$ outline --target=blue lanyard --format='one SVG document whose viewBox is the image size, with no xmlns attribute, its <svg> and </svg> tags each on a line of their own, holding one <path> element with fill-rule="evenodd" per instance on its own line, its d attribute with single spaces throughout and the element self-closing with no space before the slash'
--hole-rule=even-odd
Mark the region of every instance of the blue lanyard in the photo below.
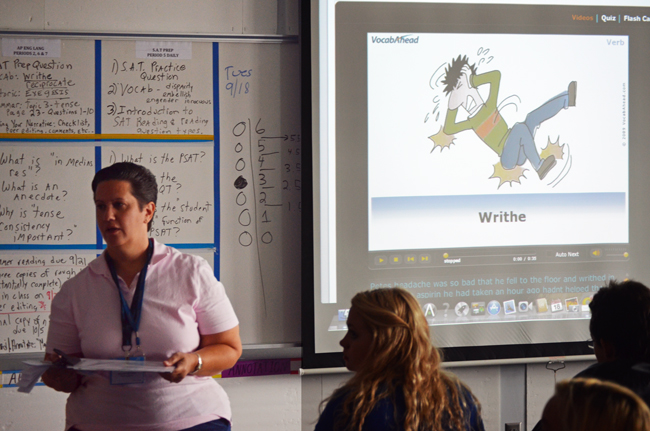
<svg viewBox="0 0 650 431">
<path fill-rule="evenodd" d="M 138 331 L 140 323 L 143 302 L 145 282 L 148 267 L 152 259 L 154 246 L 153 239 L 149 239 L 149 244 L 147 252 L 147 260 L 140 273 L 130 309 L 119 286 L 119 281 L 114 262 L 107 252 L 105 256 L 107 262 L 113 279 L 116 285 L 121 301 L 121 312 L 122 334 L 123 338 L 122 347 L 123 351 L 128 352 L 132 349 L 132 335 L 135 331 L 136 345 L 139 350 L 140 346 L 140 340 Z"/>
</svg>

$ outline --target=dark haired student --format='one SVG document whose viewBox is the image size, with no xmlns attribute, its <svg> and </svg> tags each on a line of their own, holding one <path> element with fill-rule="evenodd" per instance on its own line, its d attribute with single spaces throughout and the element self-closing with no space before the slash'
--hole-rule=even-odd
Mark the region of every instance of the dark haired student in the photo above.
<svg viewBox="0 0 650 431">
<path fill-rule="evenodd" d="M 589 306 L 592 315 L 589 326 L 597 363 L 577 374 L 576 378 L 595 378 L 603 381 L 615 383 L 631 390 L 643 399 L 650 406 L 650 289 L 637 281 L 626 281 L 622 282 L 610 281 L 609 285 L 602 288 L 595 294 Z M 542 429 L 539 422 L 534 430 Z"/>
<path fill-rule="evenodd" d="M 576 377 L 593 378 L 616 383 L 630 389 L 642 398 L 646 403 L 650 405 L 650 289 L 637 281 L 611 282 L 595 294 L 590 306 L 592 316 L 589 325 L 595 353 L 598 362 L 581 372 Z"/>
<path fill-rule="evenodd" d="M 174 431 L 230 430 L 231 412 L 228 397 L 212 376 L 236 363 L 242 352 L 238 321 L 222 284 L 215 279 L 212 269 L 204 259 L 180 252 L 147 237 L 156 208 L 157 188 L 155 177 L 147 168 L 131 163 L 118 163 L 97 172 L 92 184 L 98 226 L 107 246 L 105 251 L 76 276 L 65 283 L 53 301 L 47 344 L 46 360 L 59 360 L 54 348 L 74 356 L 102 359 L 141 357 L 175 367 L 174 372 L 165 374 L 145 373 L 120 374 L 99 372 L 88 375 L 52 368 L 43 375 L 43 382 L 56 390 L 70 393 L 66 408 L 66 430 L 144 430 Z"/>
</svg>

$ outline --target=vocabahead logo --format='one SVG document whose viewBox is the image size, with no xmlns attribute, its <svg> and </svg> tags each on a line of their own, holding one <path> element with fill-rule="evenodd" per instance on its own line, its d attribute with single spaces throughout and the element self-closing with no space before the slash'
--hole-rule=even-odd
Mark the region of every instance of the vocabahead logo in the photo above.
<svg viewBox="0 0 650 431">
<path fill-rule="evenodd" d="M 410 35 L 394 36 L 381 37 L 379 36 L 371 36 L 371 43 L 388 44 L 415 44 L 419 42 L 419 36 L 415 37 L 409 34 Z"/>
</svg>

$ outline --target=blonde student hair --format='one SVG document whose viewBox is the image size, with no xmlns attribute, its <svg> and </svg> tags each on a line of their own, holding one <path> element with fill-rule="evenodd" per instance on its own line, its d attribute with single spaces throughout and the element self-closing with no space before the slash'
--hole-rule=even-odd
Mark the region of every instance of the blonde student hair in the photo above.
<svg viewBox="0 0 650 431">
<path fill-rule="evenodd" d="M 401 387 L 405 398 L 406 410 L 403 426 L 406 431 L 430 430 L 435 431 L 446 429 L 463 430 L 469 418 L 464 417 L 465 398 L 461 393 L 462 383 L 456 378 L 441 371 L 441 354 L 431 342 L 428 323 L 418 302 L 409 292 L 400 288 L 388 288 L 361 292 L 354 296 L 351 302 L 352 306 L 372 332 L 372 341 L 369 353 L 363 367 L 342 387 L 337 390 L 330 399 L 340 396 L 344 397 L 342 413 L 338 420 L 338 429 L 361 430 L 365 419 L 379 400 L 392 396 L 397 387 Z"/>
</svg>

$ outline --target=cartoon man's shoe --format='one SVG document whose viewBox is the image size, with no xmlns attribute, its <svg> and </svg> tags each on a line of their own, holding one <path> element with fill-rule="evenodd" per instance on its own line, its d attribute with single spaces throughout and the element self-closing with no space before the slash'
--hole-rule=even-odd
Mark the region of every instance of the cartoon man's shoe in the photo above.
<svg viewBox="0 0 650 431">
<path fill-rule="evenodd" d="M 568 89 L 568 107 L 572 107 L 576 106 L 577 86 L 577 81 L 573 81 L 569 84 Z"/>
<path fill-rule="evenodd" d="M 556 161 L 555 156 L 551 155 L 545 159 L 543 160 L 541 165 L 537 172 L 540 179 L 540 180 L 544 179 L 544 178 L 552 168 L 556 165 Z"/>
</svg>

